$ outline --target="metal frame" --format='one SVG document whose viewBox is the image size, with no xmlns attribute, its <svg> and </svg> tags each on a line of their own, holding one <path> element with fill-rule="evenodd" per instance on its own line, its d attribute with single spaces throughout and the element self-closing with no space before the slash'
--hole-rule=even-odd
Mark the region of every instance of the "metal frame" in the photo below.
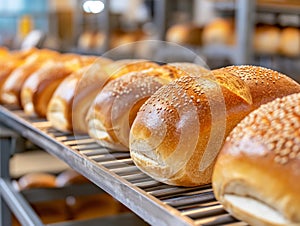
<svg viewBox="0 0 300 226">
<path fill-rule="evenodd" d="M 62 133 L 52 128 L 49 122 L 45 120 L 30 118 L 26 117 L 22 111 L 12 111 L 0 105 L 0 122 L 2 122 L 51 154 L 56 156 L 92 181 L 99 187 L 121 202 L 147 222 L 153 225 L 214 225 L 218 224 L 227 225 L 246 225 L 242 222 L 239 222 L 227 213 L 215 199 L 210 185 L 206 186 L 190 188 L 185 188 L 165 185 L 154 180 L 139 170 L 133 163 L 130 157 L 129 153 L 119 152 L 102 148 L 92 139 L 87 136 L 75 136 L 72 134 Z"/>
</svg>

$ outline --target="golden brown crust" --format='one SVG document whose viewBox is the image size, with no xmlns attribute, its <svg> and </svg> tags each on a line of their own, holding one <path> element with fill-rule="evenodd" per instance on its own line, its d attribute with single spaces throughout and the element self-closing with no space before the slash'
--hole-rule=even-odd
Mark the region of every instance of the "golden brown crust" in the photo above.
<svg viewBox="0 0 300 226">
<path fill-rule="evenodd" d="M 103 194 L 92 195 L 86 196 L 74 197 L 71 199 L 67 200 L 68 209 L 69 208 L 73 218 L 77 220 L 81 220 L 91 218 L 108 216 L 117 214 L 118 213 L 120 208 L 120 204 L 110 196 L 107 194 L 103 193 Z"/>
<path fill-rule="evenodd" d="M 286 27 L 281 31 L 280 44 L 279 49 L 281 54 L 291 57 L 295 57 L 300 56 L 300 32 L 299 28 L 293 27 Z"/>
<path fill-rule="evenodd" d="M 280 37 L 281 33 L 280 28 L 276 26 L 266 25 L 262 25 L 264 26 L 258 26 L 255 30 L 254 39 L 253 41 L 255 52 L 261 54 L 275 54 L 279 52 Z"/>
<path fill-rule="evenodd" d="M 40 67 L 37 71 L 29 76 L 22 87 L 21 94 L 21 99 L 22 105 L 26 114 L 31 115 L 37 115 L 40 117 L 45 117 L 47 112 L 47 108 L 50 100 L 52 96 L 56 89 L 62 81 L 64 79 L 72 73 L 79 70 L 83 67 L 87 66 L 91 64 L 95 61 L 96 57 L 86 56 L 82 56 L 74 54 L 62 54 L 54 61 L 49 61 L 44 65 Z M 109 59 L 102 59 L 110 62 Z"/>
<path fill-rule="evenodd" d="M 77 184 L 81 184 L 89 182 L 89 180 L 88 179 L 77 172 L 75 170 L 69 169 L 70 170 L 66 170 L 59 174 L 56 178 L 56 186 L 59 187 L 63 187 L 69 185 Z"/>
<path fill-rule="evenodd" d="M 139 109 L 146 100 L 157 90 L 162 86 L 177 78 L 188 74 L 184 70 L 180 69 L 180 64 L 175 65 L 177 66 L 167 65 L 160 67 L 155 66 L 154 68 L 142 71 L 132 72 L 127 74 L 108 83 L 100 93 L 98 94 L 91 107 L 87 118 L 90 136 L 96 139 L 101 145 L 119 150 L 128 150 L 129 138 L 129 131 Z"/>
<path fill-rule="evenodd" d="M 81 69 L 73 73 L 69 76 L 64 79 L 59 85 L 55 91 L 48 105 L 47 112 L 47 118 L 51 123 L 53 127 L 61 131 L 67 132 L 73 130 L 72 119 L 72 106 L 76 88 L 78 83 L 89 66 Z"/>
<path fill-rule="evenodd" d="M 31 188 L 50 188 L 55 187 L 55 176 L 47 173 L 30 173 L 21 177 L 18 181 L 18 183 L 20 190 L 23 190 Z"/>
<path fill-rule="evenodd" d="M 166 41 L 172 42 L 180 44 L 191 45 L 201 45 L 201 41 L 202 32 L 203 28 L 194 24 L 176 24 L 171 27 L 167 30 L 166 37 Z"/>
<path fill-rule="evenodd" d="M 232 19 L 218 18 L 217 18 L 207 25 L 205 26 L 203 30 L 202 41 L 204 45 L 217 44 L 224 44 L 222 45 L 234 44 L 235 40 L 234 33 L 234 23 Z"/>
<path fill-rule="evenodd" d="M 36 71 L 44 64 L 49 60 L 53 59 L 59 55 L 57 52 L 49 50 L 43 49 L 44 50 L 40 50 L 36 51 L 26 58 L 25 62 L 14 70 L 12 72 L 6 80 L 2 87 L 1 94 L 0 98 L 3 103 L 13 105 L 20 106 L 21 104 L 20 95 L 21 89 L 24 83 L 29 76 Z"/>
<path fill-rule="evenodd" d="M 192 186 L 210 183 L 215 158 L 226 136 L 242 118 L 260 105 L 279 97 L 300 91 L 300 86 L 288 77 L 273 71 L 264 68 L 252 66 L 233 66 L 213 71 L 211 75 L 206 75 L 201 78 L 191 77 L 184 77 L 161 88 L 146 102 L 138 113 L 131 129 L 130 143 L 131 155 L 137 166 L 156 179 L 169 184 L 185 186 Z"/>
<path fill-rule="evenodd" d="M 145 69 L 158 65 L 157 64 L 140 60 L 122 60 L 110 63 L 110 61 L 103 58 L 98 58 L 88 69 L 87 67 L 65 79 L 58 88 L 50 102 L 48 110 L 47 117 L 54 127 L 63 131 L 72 131 L 76 133 L 87 133 L 87 128 L 85 120 L 88 110 L 92 102 L 98 93 L 103 88 L 105 84 L 111 80 L 121 76 L 129 71 L 133 71 Z"/>
<path fill-rule="evenodd" d="M 300 135 L 299 131 L 300 119 L 300 94 L 295 94 L 279 99 L 278 99 L 260 107 L 254 111 L 241 121 L 226 140 L 225 144 L 218 157 L 213 174 L 213 186 L 216 197 L 224 206 L 228 210 L 237 217 L 251 224 L 262 225 L 289 225 L 300 224 L 300 219 L 299 215 L 300 207 L 300 184 L 296 182 L 300 180 Z M 272 219 L 264 219 L 264 216 L 257 217 L 246 208 L 242 208 L 227 200 L 225 195 L 235 195 L 239 197 L 246 197 L 264 204 L 277 212 L 280 216 L 286 220 L 286 223 L 272 222 Z"/>
<path fill-rule="evenodd" d="M 15 69 L 23 64 L 27 57 L 35 51 L 35 49 L 28 49 L 30 50 L 14 52 L 9 52 L 8 50 L 4 51 L 3 49 L 2 54 L 0 57 L 0 69 L 1 67 L 0 76 L 0 96 L 2 92 L 2 87 L 8 78 L 9 76 Z M 0 104 L 1 102 L 1 97 L 0 99 Z"/>
</svg>

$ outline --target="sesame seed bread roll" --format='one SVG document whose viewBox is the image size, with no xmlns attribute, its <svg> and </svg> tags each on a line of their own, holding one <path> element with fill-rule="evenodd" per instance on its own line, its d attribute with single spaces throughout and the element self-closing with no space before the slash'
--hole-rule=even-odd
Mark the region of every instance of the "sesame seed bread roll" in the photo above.
<svg viewBox="0 0 300 226">
<path fill-rule="evenodd" d="M 262 106 L 250 114 L 239 123 L 229 135 L 217 159 L 213 175 L 213 189 L 216 197 L 227 210 L 236 217 L 252 225 L 270 225 L 274 226 L 293 225 L 300 225 L 300 182 L 300 135 L 299 131 L 300 127 L 300 93 L 279 98 Z"/>
<path fill-rule="evenodd" d="M 28 77 L 22 87 L 21 92 L 21 100 L 22 106 L 26 114 L 32 116 L 36 115 L 40 117 L 45 117 L 46 115 L 48 105 L 51 98 L 55 90 L 62 81 L 65 78 L 73 72 L 79 69 L 86 64 L 90 64 L 97 58 L 93 57 L 89 57 L 89 61 L 87 61 L 88 57 L 81 57 L 80 55 L 72 54 L 63 54 L 54 61 L 52 60 L 49 61 L 39 69 Z"/>
<path fill-rule="evenodd" d="M 108 83 L 95 99 L 89 111 L 87 119 L 89 133 L 91 137 L 95 138 L 98 143 L 105 147 L 111 148 L 116 150 L 125 151 L 129 151 L 129 136 L 130 128 L 136 116 L 137 112 L 144 102 L 156 91 L 162 86 L 169 83 L 171 81 L 187 74 L 186 70 L 180 69 L 181 65 L 183 68 L 190 65 L 190 71 L 201 73 L 198 71 L 207 71 L 201 67 L 186 63 L 177 63 L 173 65 L 166 65 L 142 71 L 132 72 L 125 75 Z"/>
<path fill-rule="evenodd" d="M 59 53 L 51 50 L 44 49 L 42 50 L 37 50 L 33 52 L 30 56 L 26 58 L 24 63 L 20 66 L 13 70 L 2 86 L 0 97 L 1 102 L 10 105 L 21 106 L 21 102 L 20 97 L 22 87 L 24 83 L 29 76 L 36 71 L 49 60 L 54 59 L 59 56 Z"/>
<path fill-rule="evenodd" d="M 161 88 L 153 95 L 147 101 L 138 112 L 130 131 L 130 153 L 135 164 L 143 171 L 155 179 L 168 184 L 182 186 L 196 186 L 210 183 L 216 157 L 223 144 L 225 138 L 229 133 L 240 121 L 244 117 L 262 104 L 283 96 L 300 91 L 300 85 L 283 74 L 262 67 L 250 66 L 232 66 L 218 69 L 200 77 L 183 77 Z"/>
<path fill-rule="evenodd" d="M 104 87 L 106 83 L 113 79 L 117 78 L 131 71 L 136 71 L 145 69 L 158 65 L 153 63 L 140 60 L 121 60 L 108 63 L 103 61 L 104 58 L 98 58 L 91 66 L 83 68 L 69 76 L 59 85 L 49 103 L 47 111 L 47 119 L 52 123 L 53 127 L 61 131 L 68 132 L 81 133 L 79 134 L 87 133 L 87 127 L 86 120 L 87 113 L 93 101 L 99 92 Z"/>
</svg>

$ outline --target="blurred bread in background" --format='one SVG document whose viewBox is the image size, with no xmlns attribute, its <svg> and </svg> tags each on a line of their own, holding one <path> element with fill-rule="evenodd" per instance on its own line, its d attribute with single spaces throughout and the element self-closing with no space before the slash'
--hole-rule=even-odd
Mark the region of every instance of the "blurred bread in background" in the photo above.
<svg viewBox="0 0 300 226">
<path fill-rule="evenodd" d="M 167 30 L 166 35 L 166 41 L 173 42 L 178 44 L 193 45 L 201 45 L 201 40 L 202 32 L 203 28 L 202 27 L 195 24 L 189 23 L 186 23 L 182 24 L 176 24 L 172 26 Z"/>
</svg>

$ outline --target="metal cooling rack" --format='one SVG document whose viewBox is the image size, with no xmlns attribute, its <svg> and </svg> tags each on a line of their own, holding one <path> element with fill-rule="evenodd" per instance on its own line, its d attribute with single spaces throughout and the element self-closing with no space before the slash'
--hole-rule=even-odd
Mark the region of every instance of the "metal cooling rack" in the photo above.
<svg viewBox="0 0 300 226">
<path fill-rule="evenodd" d="M 238 226 L 247 225 L 246 223 L 240 222 L 227 213 L 215 199 L 210 185 L 190 188 L 185 188 L 166 185 L 156 181 L 139 170 L 134 164 L 130 157 L 129 153 L 120 152 L 109 150 L 99 146 L 96 142 L 87 135 L 79 136 L 75 136 L 72 134 L 60 132 L 51 127 L 50 123 L 44 119 L 31 118 L 26 116 L 23 111 L 9 109 L 0 105 L 0 122 L 12 129 L 53 155 L 57 157 L 79 172 L 122 203 L 151 225 L 215 225 Z"/>
</svg>

